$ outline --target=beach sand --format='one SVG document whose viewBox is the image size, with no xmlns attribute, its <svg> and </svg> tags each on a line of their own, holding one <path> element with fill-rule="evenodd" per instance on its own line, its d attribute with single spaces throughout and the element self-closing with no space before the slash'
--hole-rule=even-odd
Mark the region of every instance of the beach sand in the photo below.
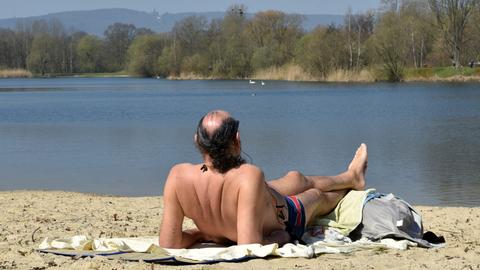
<svg viewBox="0 0 480 270">
<path fill-rule="evenodd" d="M 480 208 L 444 207 L 433 207 L 419 206 L 415 208 L 422 213 L 425 228 L 445 237 L 447 241 L 447 247 L 438 249 L 411 248 L 405 251 L 392 250 L 378 251 L 364 251 L 347 254 L 336 254 L 322 255 L 313 259 L 296 259 L 278 258 L 256 259 L 240 263 L 222 263 L 209 265 L 172 266 L 111 260 L 101 257 L 81 259 L 39 253 L 34 250 L 45 237 L 58 238 L 82 234 L 94 237 L 128 237 L 157 235 L 163 207 L 161 197 L 120 197 L 57 191 L 0 191 L 0 269 L 179 269 L 354 269 L 480 269 Z M 194 226 L 191 221 L 186 221 L 184 227 Z"/>
</svg>

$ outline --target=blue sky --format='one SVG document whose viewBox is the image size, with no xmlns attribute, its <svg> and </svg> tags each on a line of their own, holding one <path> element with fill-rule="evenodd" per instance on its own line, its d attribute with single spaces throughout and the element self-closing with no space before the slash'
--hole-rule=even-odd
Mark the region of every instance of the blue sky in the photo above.
<svg viewBox="0 0 480 270">
<path fill-rule="evenodd" d="M 63 11 L 78 10 L 87 10 L 105 8 L 126 8 L 143 11 L 151 11 L 155 9 L 160 13 L 171 12 L 169 13 L 185 12 L 220 11 L 224 11 L 233 4 L 243 4 L 247 6 L 249 12 L 253 13 L 258 11 L 271 9 L 284 11 L 290 13 L 315 14 L 344 14 L 350 6 L 354 12 L 377 8 L 379 5 L 379 0 L 274 0 L 254 0 L 232 1 L 210 0 L 206 1 L 198 0 L 171 0 L 167 1 L 161 0 L 0 0 L 0 18 L 4 18 L 34 16 Z"/>
</svg>

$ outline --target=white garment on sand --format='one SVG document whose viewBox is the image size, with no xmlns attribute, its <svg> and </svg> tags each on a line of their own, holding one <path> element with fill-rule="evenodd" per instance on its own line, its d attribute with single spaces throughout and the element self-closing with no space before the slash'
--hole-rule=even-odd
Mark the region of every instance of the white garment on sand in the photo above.
<svg viewBox="0 0 480 270">
<path fill-rule="evenodd" d="M 363 240 L 353 242 L 347 237 L 340 239 L 327 239 L 324 235 L 317 238 L 319 241 L 313 241 L 313 235 L 309 238 L 312 242 L 306 245 L 289 243 L 281 247 L 276 244 L 264 245 L 256 244 L 229 246 L 231 247 L 204 247 L 185 249 L 165 249 L 170 255 L 198 261 L 221 260 L 230 260 L 239 259 L 247 256 L 263 258 L 267 256 L 296 257 L 311 258 L 317 255 L 325 253 L 348 253 L 358 250 L 390 248 L 405 250 L 410 246 L 415 246 L 412 242 L 405 240 L 398 241 L 391 239 L 385 239 L 379 242 L 374 242 Z M 45 238 L 40 245 L 38 249 L 61 249 L 84 250 L 97 251 L 148 252 L 153 252 L 159 249 L 158 244 L 158 236 L 152 237 L 122 238 L 101 238 L 95 239 L 80 235 L 68 238 L 56 239 Z"/>
</svg>

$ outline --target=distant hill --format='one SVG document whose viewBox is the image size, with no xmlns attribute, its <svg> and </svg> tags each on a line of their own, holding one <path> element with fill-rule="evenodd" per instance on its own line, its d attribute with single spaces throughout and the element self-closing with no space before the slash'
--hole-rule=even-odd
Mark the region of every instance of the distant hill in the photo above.
<svg viewBox="0 0 480 270">
<path fill-rule="evenodd" d="M 205 16 L 208 21 L 224 17 L 225 12 L 198 12 L 176 13 L 168 13 L 160 14 L 156 12 L 146 12 L 120 8 L 115 8 L 111 9 L 103 9 L 83 11 L 73 11 L 54 13 L 41 16 L 37 16 L 21 18 L 0 19 L 0 28 L 7 28 L 14 29 L 16 25 L 19 21 L 27 24 L 36 20 L 49 20 L 54 18 L 60 20 L 67 30 L 73 29 L 79 31 L 84 31 L 91 34 L 102 36 L 106 28 L 110 25 L 117 22 L 134 24 L 137 27 L 144 27 L 149 28 L 156 32 L 167 32 L 171 30 L 175 22 L 192 15 Z M 342 24 L 344 16 L 340 15 L 303 15 L 305 19 L 303 23 L 303 28 L 308 31 L 319 25 Z M 247 16 L 254 16 L 250 14 Z"/>
</svg>

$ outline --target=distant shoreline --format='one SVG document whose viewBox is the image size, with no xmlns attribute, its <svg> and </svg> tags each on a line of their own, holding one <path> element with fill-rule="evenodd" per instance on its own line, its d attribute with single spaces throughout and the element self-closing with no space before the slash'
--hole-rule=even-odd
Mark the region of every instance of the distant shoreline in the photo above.
<svg viewBox="0 0 480 270">
<path fill-rule="evenodd" d="M 305 73 L 297 67 L 287 66 L 288 67 L 273 68 L 262 70 L 249 77 L 243 78 L 229 78 L 205 76 L 188 73 L 182 73 L 178 75 L 165 77 L 146 77 L 133 74 L 123 71 L 112 73 L 87 73 L 65 74 L 50 74 L 44 75 L 34 74 L 26 70 L 20 69 L 12 69 L 0 70 L 0 79 L 3 78 L 152 78 L 172 80 L 242 80 L 265 81 L 281 81 L 304 82 L 316 82 L 320 83 L 324 82 L 333 83 L 364 83 L 389 82 L 386 80 L 379 79 L 378 71 L 372 70 L 348 71 L 342 70 L 338 70 L 330 74 L 324 78 L 317 78 Z M 419 82 L 480 82 L 480 68 L 462 68 L 457 70 L 453 68 L 448 67 L 446 68 L 434 68 L 408 69 L 404 78 L 400 83 Z"/>
</svg>

